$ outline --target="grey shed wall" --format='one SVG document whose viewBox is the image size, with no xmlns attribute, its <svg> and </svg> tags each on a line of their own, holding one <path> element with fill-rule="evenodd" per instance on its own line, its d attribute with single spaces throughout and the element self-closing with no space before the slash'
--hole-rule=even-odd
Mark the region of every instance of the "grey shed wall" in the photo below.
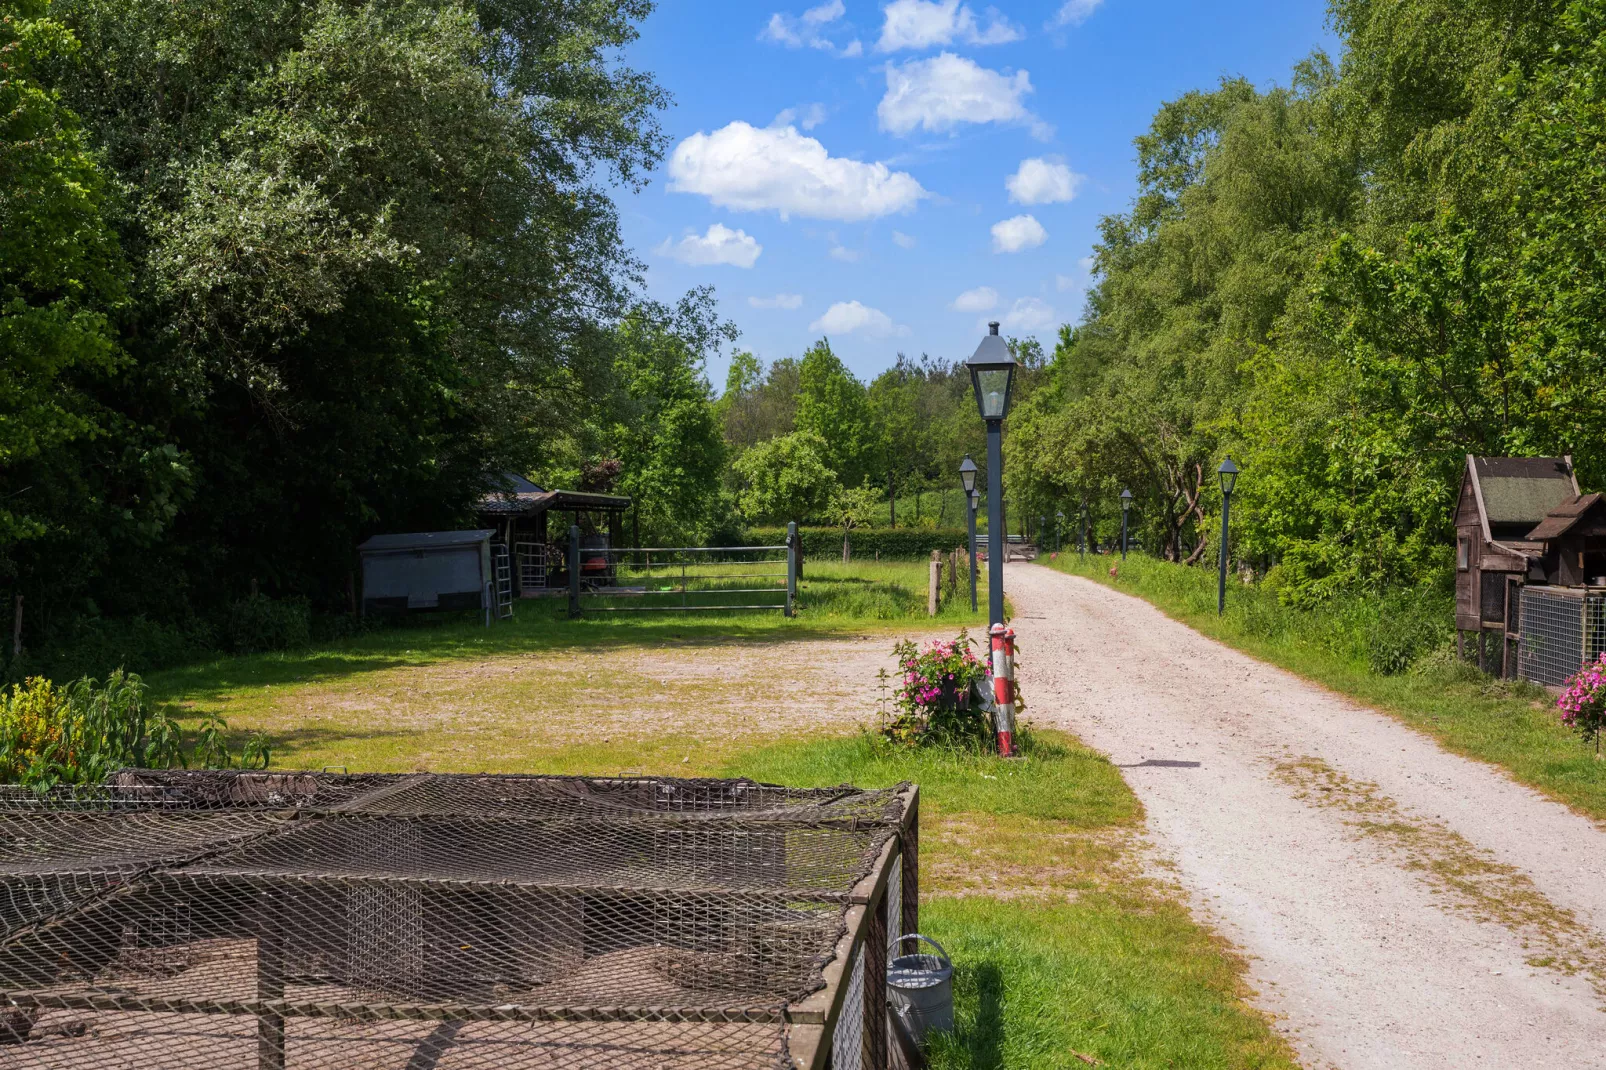
<svg viewBox="0 0 1606 1070">
<path fill-rule="evenodd" d="M 483 532 L 476 541 L 452 540 L 433 545 L 373 546 L 366 544 L 361 549 L 364 611 L 398 611 L 412 609 L 484 609 L 485 587 L 491 577 L 489 532 Z"/>
</svg>

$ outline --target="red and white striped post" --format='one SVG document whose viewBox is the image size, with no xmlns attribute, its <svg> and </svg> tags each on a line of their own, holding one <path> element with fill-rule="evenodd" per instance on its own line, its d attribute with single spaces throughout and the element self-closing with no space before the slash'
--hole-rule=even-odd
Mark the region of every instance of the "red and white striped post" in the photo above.
<svg viewBox="0 0 1606 1070">
<path fill-rule="evenodd" d="M 1000 623 L 992 624 L 990 631 L 995 710 L 995 724 L 999 754 L 1003 757 L 1015 757 L 1013 740 L 1015 707 L 1014 696 L 1014 632 Z"/>
</svg>

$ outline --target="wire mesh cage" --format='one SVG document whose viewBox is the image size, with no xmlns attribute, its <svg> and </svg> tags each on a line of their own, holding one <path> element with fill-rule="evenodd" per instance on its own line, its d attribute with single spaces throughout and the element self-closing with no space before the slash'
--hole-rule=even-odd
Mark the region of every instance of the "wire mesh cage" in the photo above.
<svg viewBox="0 0 1606 1070">
<path fill-rule="evenodd" d="M 809 1052 L 842 1014 L 832 964 L 865 943 L 858 919 L 873 898 L 882 917 L 900 901 L 887 875 L 912 827 L 914 790 L 790 789 L 741 780 L 123 771 L 99 788 L 0 794 L 0 1067 L 330 1069 L 817 1066 L 794 1052 L 798 1022 L 810 1024 Z"/>
<path fill-rule="evenodd" d="M 1520 675 L 1525 679 L 1548 686 L 1561 686 L 1585 664 L 1597 660 L 1606 648 L 1606 591 L 1567 587 L 1526 586 L 1522 588 L 1520 619 Z"/>
</svg>

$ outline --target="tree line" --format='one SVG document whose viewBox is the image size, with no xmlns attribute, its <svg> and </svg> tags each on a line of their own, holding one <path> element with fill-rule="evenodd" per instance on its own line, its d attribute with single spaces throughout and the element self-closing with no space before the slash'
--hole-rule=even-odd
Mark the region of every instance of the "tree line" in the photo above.
<svg viewBox="0 0 1606 1070">
<path fill-rule="evenodd" d="M 644 298 L 641 264 L 621 240 L 614 193 L 641 189 L 665 151 L 663 87 L 617 59 L 653 6 L 649 0 L 279 0 L 176 4 L 161 0 L 3 0 L 0 4 L 0 531 L 0 595 L 25 618 L 19 655 L 6 628 L 2 672 L 154 666 L 205 649 L 283 644 L 337 623 L 353 598 L 354 545 L 373 532 L 465 527 L 477 501 L 511 470 L 549 486 L 618 491 L 633 496 L 643 539 L 702 542 L 764 520 L 860 521 L 882 501 L 867 485 L 903 490 L 958 462 L 943 419 L 963 386 L 953 367 L 906 361 L 867 388 L 820 342 L 801 357 L 764 367 L 738 354 L 728 389 L 716 398 L 704 369 L 737 335 L 705 288 L 665 305 Z"/>
<path fill-rule="evenodd" d="M 1296 67 L 1287 86 L 1261 90 L 1236 77 L 1165 103 L 1136 143 L 1140 191 L 1129 211 L 1102 220 L 1095 281 L 1082 322 L 1062 330 L 1041 387 L 1016 410 L 1008 442 L 1009 470 L 1019 497 L 1077 508 L 1083 499 L 1109 524 L 1122 486 L 1135 493 L 1134 518 L 1148 545 L 1177 561 L 1212 559 L 1221 499 L 1213 469 L 1228 452 L 1244 467 L 1232 513 L 1239 555 L 1270 569 L 1286 600 L 1305 605 L 1341 593 L 1441 583 L 1449 576 L 1452 509 L 1465 454 L 1572 455 L 1583 487 L 1606 487 L 1606 230 L 1606 95 L 1606 2 L 1593 0 L 1332 0 L 1329 16 L 1344 45 L 1337 63 L 1318 53 Z"/>
</svg>

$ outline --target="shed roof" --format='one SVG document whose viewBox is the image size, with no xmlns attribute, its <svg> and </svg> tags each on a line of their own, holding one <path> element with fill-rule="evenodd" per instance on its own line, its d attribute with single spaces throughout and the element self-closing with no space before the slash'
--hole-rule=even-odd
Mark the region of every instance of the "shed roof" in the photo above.
<svg viewBox="0 0 1606 1070">
<path fill-rule="evenodd" d="M 1584 495 L 1570 497 L 1551 510 L 1541 523 L 1527 536 L 1530 540 L 1552 540 L 1563 536 L 1577 524 L 1589 511 L 1602 503 L 1603 497 L 1599 491 Z"/>
<path fill-rule="evenodd" d="M 571 510 L 576 509 L 591 509 L 621 512 L 630 507 L 632 499 L 627 496 L 561 490 L 545 491 L 488 495 L 479 502 L 478 510 L 483 515 L 532 515 L 551 509 Z"/>
<path fill-rule="evenodd" d="M 1469 470 L 1474 480 L 1485 521 L 1489 524 L 1538 524 L 1553 508 L 1578 493 L 1568 458 L 1473 457 L 1468 456 Z"/>
<path fill-rule="evenodd" d="M 374 536 L 358 546 L 359 552 L 378 552 L 429 549 L 444 549 L 478 544 L 490 539 L 495 532 L 489 528 L 457 531 L 385 534 Z"/>
</svg>

